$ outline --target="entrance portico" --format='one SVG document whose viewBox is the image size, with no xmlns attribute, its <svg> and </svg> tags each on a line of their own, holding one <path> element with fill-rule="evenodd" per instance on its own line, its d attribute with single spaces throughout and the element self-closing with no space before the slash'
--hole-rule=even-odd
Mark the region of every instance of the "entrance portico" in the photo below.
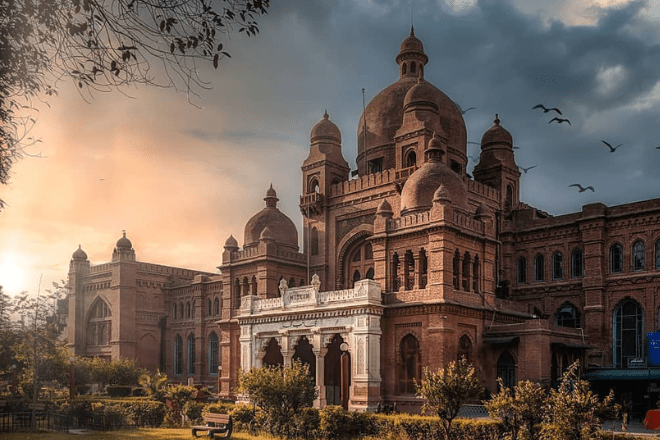
<svg viewBox="0 0 660 440">
<path fill-rule="evenodd" d="M 280 286 L 281 297 L 264 299 L 255 295 L 244 297 L 241 306 L 241 313 L 238 317 L 241 330 L 241 368 L 246 371 L 254 367 L 277 364 L 280 359 L 284 364 L 289 365 L 296 359 L 307 362 L 314 373 L 319 396 L 313 405 L 320 408 L 330 404 L 341 404 L 341 360 L 344 350 L 349 360 L 349 388 L 348 409 L 362 411 L 375 411 L 381 400 L 380 354 L 381 318 L 383 309 L 379 284 L 371 280 L 357 281 L 353 289 L 325 292 L 319 292 L 320 283 L 315 275 L 311 286 L 289 288 L 284 284 Z"/>
</svg>

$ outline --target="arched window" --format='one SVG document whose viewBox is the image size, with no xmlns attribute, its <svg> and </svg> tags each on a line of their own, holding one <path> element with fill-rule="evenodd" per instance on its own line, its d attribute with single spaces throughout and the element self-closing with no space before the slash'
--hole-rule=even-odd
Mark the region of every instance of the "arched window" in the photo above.
<svg viewBox="0 0 660 440">
<path fill-rule="evenodd" d="M 508 184 L 506 188 L 505 204 L 504 206 L 505 210 L 509 210 L 512 209 L 513 201 L 513 189 L 512 185 Z"/>
<path fill-rule="evenodd" d="M 106 302 L 102 298 L 97 298 L 90 309 L 88 315 L 86 327 L 86 344 L 92 346 L 106 345 L 109 344 L 111 335 L 111 312 Z"/>
<path fill-rule="evenodd" d="M 173 303 L 173 319 L 176 319 L 177 317 L 177 304 L 175 303 Z"/>
<path fill-rule="evenodd" d="M 404 286 L 405 290 L 412 290 L 414 287 L 415 262 L 415 261 L 411 250 L 407 250 L 404 255 Z"/>
<path fill-rule="evenodd" d="M 398 253 L 394 253 L 392 257 L 391 284 L 393 292 L 399 291 L 400 287 L 399 274 L 399 266 L 400 262 Z"/>
<path fill-rule="evenodd" d="M 660 239 L 658 239 L 655 243 L 655 269 L 660 269 Z"/>
<path fill-rule="evenodd" d="M 400 358 L 398 368 L 398 388 L 399 394 L 416 394 L 415 381 L 421 380 L 421 354 L 418 339 L 411 334 L 407 334 L 402 340 L 400 344 Z"/>
<path fill-rule="evenodd" d="M 372 274 L 374 265 L 373 258 L 372 244 L 364 241 L 360 241 L 352 246 L 346 254 L 346 257 L 344 261 L 345 286 L 352 287 L 355 282 L 363 279 L 363 275 L 366 275 L 372 268 Z"/>
<path fill-rule="evenodd" d="M 416 155 L 416 151 L 411 149 L 406 155 L 405 164 L 406 167 L 412 167 L 416 166 L 417 162 Z"/>
<path fill-rule="evenodd" d="M 464 357 L 468 363 L 471 363 L 472 343 L 471 339 L 465 334 L 460 337 L 459 341 L 459 345 L 458 349 L 457 358 L 459 360 Z"/>
<path fill-rule="evenodd" d="M 252 276 L 251 283 L 251 289 L 252 295 L 257 295 L 257 290 L 258 286 L 256 276 Z"/>
<path fill-rule="evenodd" d="M 179 305 L 179 317 L 181 320 L 184 316 L 184 307 L 183 302 L 180 302 Z"/>
<path fill-rule="evenodd" d="M 243 280 L 243 284 L 241 290 L 242 296 L 246 296 L 250 295 L 249 288 L 249 282 L 247 277 L 244 277 Z"/>
<path fill-rule="evenodd" d="M 421 278 L 419 284 L 419 289 L 425 289 L 427 285 L 428 281 L 428 262 L 426 250 L 422 248 L 419 253 L 420 275 Z"/>
<path fill-rule="evenodd" d="M 415 74 L 416 72 L 416 64 L 417 63 L 413 62 L 411 64 L 411 74 Z"/>
<path fill-rule="evenodd" d="M 190 334 L 187 339 L 187 374 L 192 376 L 195 372 L 195 338 L 193 334 Z"/>
<path fill-rule="evenodd" d="M 208 298 L 207 301 L 207 316 L 212 316 L 212 302 L 210 298 Z"/>
<path fill-rule="evenodd" d="M 318 193 L 320 192 L 320 188 L 319 181 L 315 178 L 310 181 L 309 190 L 308 192 L 311 193 Z"/>
<path fill-rule="evenodd" d="M 208 367 L 209 375 L 217 376 L 218 372 L 218 364 L 219 344 L 219 340 L 217 335 L 215 332 L 211 332 L 209 336 L 208 343 Z"/>
<path fill-rule="evenodd" d="M 470 291 L 470 285 L 471 279 L 470 281 L 471 261 L 471 257 L 470 253 L 466 251 L 463 256 L 462 269 L 462 274 L 463 278 L 462 283 L 462 287 L 464 291 Z"/>
<path fill-rule="evenodd" d="M 192 315 L 191 314 L 191 304 L 192 303 L 188 302 L 186 304 L 186 318 L 189 319 L 190 319 Z"/>
<path fill-rule="evenodd" d="M 241 299 L 241 286 L 240 281 L 237 277 L 235 280 L 234 287 L 234 308 L 236 309 L 240 309 Z"/>
<path fill-rule="evenodd" d="M 615 242 L 610 248 L 610 273 L 619 273 L 623 271 L 623 249 L 621 245 Z"/>
<path fill-rule="evenodd" d="M 632 249 L 632 262 L 634 271 L 640 271 L 645 270 L 645 248 L 643 240 L 638 240 L 634 242 Z"/>
<path fill-rule="evenodd" d="M 177 376 L 183 374 L 183 341 L 181 336 L 177 334 L 174 339 L 174 349 L 173 353 L 174 353 L 173 365 L 174 375 Z"/>
<path fill-rule="evenodd" d="M 402 65 L 402 73 L 404 76 L 407 72 L 407 65 L 408 64 L 404 63 Z"/>
<path fill-rule="evenodd" d="M 563 258 L 561 252 L 555 252 L 552 257 L 552 276 L 554 280 L 558 280 L 563 278 Z"/>
<path fill-rule="evenodd" d="M 579 278 L 583 277 L 583 254 L 580 249 L 576 249 L 572 252 L 571 259 L 571 276 L 574 278 Z"/>
<path fill-rule="evenodd" d="M 543 255 L 539 254 L 535 257 L 534 262 L 534 280 L 537 281 L 543 281 L 544 279 L 544 259 Z"/>
<path fill-rule="evenodd" d="M 311 230 L 310 244 L 311 250 L 311 255 L 316 256 L 314 255 L 318 255 L 319 251 L 319 238 L 318 229 L 314 226 Z"/>
<path fill-rule="evenodd" d="M 454 254 L 453 263 L 453 281 L 454 289 L 457 289 L 456 290 L 460 289 L 460 254 L 458 250 L 459 249 L 457 249 Z"/>
<path fill-rule="evenodd" d="M 291 289 L 291 287 L 295 287 L 295 281 L 294 277 L 291 277 L 289 280 L 288 285 Z"/>
<path fill-rule="evenodd" d="M 613 323 L 614 353 L 614 363 L 616 368 L 628 368 L 630 361 L 634 359 L 644 359 L 644 353 L 643 312 L 642 307 L 635 301 L 631 299 L 627 299 L 620 303 L 614 311 Z"/>
<path fill-rule="evenodd" d="M 581 319 L 579 310 L 573 305 L 567 302 L 559 308 L 555 316 L 555 325 L 560 326 L 574 328 L 581 328 Z"/>
<path fill-rule="evenodd" d="M 365 275 L 365 279 L 373 280 L 374 278 L 374 271 L 373 267 L 370 267 Z"/>
<path fill-rule="evenodd" d="M 220 303 L 219 298 L 215 298 L 214 301 L 214 316 L 218 316 L 220 313 Z"/>
<path fill-rule="evenodd" d="M 526 259 L 523 257 L 519 257 L 517 261 L 517 282 L 518 284 L 522 284 L 526 283 Z"/>
<path fill-rule="evenodd" d="M 502 378 L 504 387 L 511 388 L 516 385 L 516 372 L 515 361 L 512 355 L 508 351 L 504 351 L 499 357 L 497 363 L 497 377 Z"/>
<path fill-rule="evenodd" d="M 479 293 L 480 265 L 479 259 L 478 255 L 475 255 L 475 257 L 473 265 L 473 290 L 475 293 Z"/>
</svg>

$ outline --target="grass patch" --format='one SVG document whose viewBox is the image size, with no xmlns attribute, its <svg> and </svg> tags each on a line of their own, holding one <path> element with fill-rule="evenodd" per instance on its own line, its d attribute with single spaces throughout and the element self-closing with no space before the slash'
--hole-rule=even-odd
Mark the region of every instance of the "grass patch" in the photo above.
<svg viewBox="0 0 660 440">
<path fill-rule="evenodd" d="M 145 428 L 143 429 L 122 430 L 114 431 L 91 431 L 83 435 L 68 433 L 40 432 L 4 433 L 0 436 L 2 440 L 79 440 L 85 439 L 104 440 L 171 440 L 188 440 L 192 439 L 191 428 Z M 234 432 L 230 438 L 237 440 L 273 440 L 273 437 L 261 436 L 252 436 L 248 434 L 239 432 Z M 207 438 L 201 435 L 200 439 Z"/>
</svg>

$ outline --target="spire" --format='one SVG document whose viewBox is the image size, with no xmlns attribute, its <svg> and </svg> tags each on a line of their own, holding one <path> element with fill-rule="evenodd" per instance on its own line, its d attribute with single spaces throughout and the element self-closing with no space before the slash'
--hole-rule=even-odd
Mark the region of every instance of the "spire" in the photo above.
<svg viewBox="0 0 660 440">
<path fill-rule="evenodd" d="M 266 202 L 266 207 L 271 207 L 275 208 L 279 199 L 277 197 L 276 192 L 273 188 L 272 183 L 271 183 L 269 188 L 266 193 L 266 197 L 264 199 Z"/>
</svg>

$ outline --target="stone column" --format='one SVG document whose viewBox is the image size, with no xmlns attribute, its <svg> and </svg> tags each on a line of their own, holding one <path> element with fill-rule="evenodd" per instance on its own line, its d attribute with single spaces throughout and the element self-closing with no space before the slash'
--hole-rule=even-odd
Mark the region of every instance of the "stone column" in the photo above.
<svg viewBox="0 0 660 440">
<path fill-rule="evenodd" d="M 324 381 L 325 376 L 324 372 L 325 360 L 325 356 L 327 352 L 327 348 L 322 348 L 318 349 L 314 348 L 313 351 L 316 357 L 316 387 L 318 391 L 318 397 L 315 399 L 313 407 L 321 409 L 327 405 L 326 391 L 326 387 Z"/>
<path fill-rule="evenodd" d="M 420 261 L 420 257 L 419 253 L 415 253 L 413 254 L 414 264 L 414 277 L 413 290 L 417 290 L 420 288 L 421 282 L 421 274 Z"/>
</svg>

